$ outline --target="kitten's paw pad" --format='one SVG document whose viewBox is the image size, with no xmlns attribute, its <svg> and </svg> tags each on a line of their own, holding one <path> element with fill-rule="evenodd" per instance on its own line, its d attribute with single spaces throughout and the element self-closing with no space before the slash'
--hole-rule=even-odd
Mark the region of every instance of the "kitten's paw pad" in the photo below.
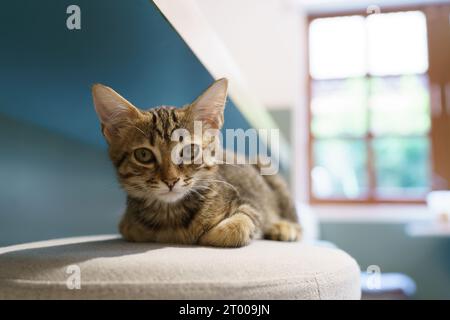
<svg viewBox="0 0 450 320">
<path fill-rule="evenodd" d="M 287 221 L 279 221 L 272 224 L 265 233 L 264 236 L 267 239 L 281 241 L 297 241 L 301 239 L 301 227 L 299 224 Z"/>
</svg>

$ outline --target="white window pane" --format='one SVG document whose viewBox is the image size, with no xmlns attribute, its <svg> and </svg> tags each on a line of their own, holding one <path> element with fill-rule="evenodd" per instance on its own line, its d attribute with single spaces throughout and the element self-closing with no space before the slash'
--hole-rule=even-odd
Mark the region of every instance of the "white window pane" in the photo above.
<svg viewBox="0 0 450 320">
<path fill-rule="evenodd" d="M 397 77 L 384 77 L 371 79 L 371 95 L 369 99 L 369 103 L 371 110 L 371 130 L 373 134 L 378 135 L 390 134 L 405 135 L 424 135 L 428 133 L 431 124 L 429 103 L 428 79 L 424 76 L 408 75 Z"/>
<path fill-rule="evenodd" d="M 422 73 L 426 72 L 428 68 L 428 60 L 427 39 L 426 20 L 425 15 L 419 11 L 381 14 L 375 14 L 371 15 L 367 18 L 368 38 L 369 70 L 370 74 L 377 75 L 392 75 Z"/>
<path fill-rule="evenodd" d="M 350 140 L 330 139 L 320 140 L 314 140 L 313 149 L 314 167 L 311 173 L 312 177 L 312 189 L 316 198 L 335 198 L 354 199 L 366 196 L 368 187 L 366 144 L 364 140 Z"/>
<path fill-rule="evenodd" d="M 359 136 L 365 136 L 367 129 L 366 99 L 367 89 L 365 78 L 353 78 L 344 80 L 324 80 L 312 82 L 312 96 L 311 101 L 312 121 L 311 126 L 312 132 L 315 137 L 331 137 L 340 135 Z"/>
<path fill-rule="evenodd" d="M 326 18 L 316 19 L 310 24 L 309 35 L 309 41 L 310 73 L 313 78 L 318 79 L 345 78 L 343 77 L 363 76 L 366 72 L 366 46 L 365 21 L 362 16 L 346 16 L 348 17 Z"/>
</svg>

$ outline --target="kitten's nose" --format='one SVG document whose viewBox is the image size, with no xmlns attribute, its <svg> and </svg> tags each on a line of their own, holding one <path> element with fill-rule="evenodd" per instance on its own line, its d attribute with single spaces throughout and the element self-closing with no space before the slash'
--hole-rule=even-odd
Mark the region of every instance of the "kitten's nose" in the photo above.
<svg viewBox="0 0 450 320">
<path fill-rule="evenodd" d="M 168 187 L 170 191 L 172 190 L 175 185 L 180 179 L 181 178 L 174 178 L 172 179 L 164 179 L 162 180 Z"/>
</svg>

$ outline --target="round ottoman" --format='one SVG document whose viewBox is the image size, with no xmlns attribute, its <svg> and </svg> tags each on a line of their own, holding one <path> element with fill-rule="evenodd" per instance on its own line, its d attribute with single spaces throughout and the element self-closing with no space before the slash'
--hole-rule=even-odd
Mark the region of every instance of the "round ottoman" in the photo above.
<svg viewBox="0 0 450 320">
<path fill-rule="evenodd" d="M 147 243 L 129 243 L 122 240 L 116 235 L 108 235 L 51 240 L 0 248 L 0 299 L 360 299 L 360 271 L 356 262 L 347 254 L 341 250 L 304 244 L 259 240 L 246 247 L 236 249 Z"/>
</svg>

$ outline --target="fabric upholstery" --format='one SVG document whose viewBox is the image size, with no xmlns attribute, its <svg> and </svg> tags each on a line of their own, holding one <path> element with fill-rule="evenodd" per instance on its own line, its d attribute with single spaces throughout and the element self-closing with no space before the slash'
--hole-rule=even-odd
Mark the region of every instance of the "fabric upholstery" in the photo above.
<svg viewBox="0 0 450 320">
<path fill-rule="evenodd" d="M 113 235 L 59 239 L 0 248 L 0 299 L 94 299 L 98 298 L 119 299 L 360 299 L 360 271 L 356 262 L 347 254 L 341 250 L 301 243 L 291 243 L 259 240 L 246 247 L 234 249 L 147 243 L 128 243 Z M 73 269 L 80 268 L 81 289 L 68 289 L 67 282 Z"/>
</svg>

